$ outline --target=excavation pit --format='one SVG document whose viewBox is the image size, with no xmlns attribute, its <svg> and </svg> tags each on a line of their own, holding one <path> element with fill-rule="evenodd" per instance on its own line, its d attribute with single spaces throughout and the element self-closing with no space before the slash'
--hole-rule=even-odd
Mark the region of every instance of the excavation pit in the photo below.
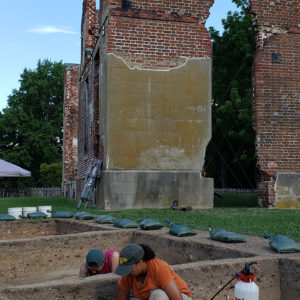
<svg viewBox="0 0 300 300">
<path fill-rule="evenodd" d="M 13 239 L 26 238 L 42 236 L 57 235 L 90 231 L 99 230 L 109 230 L 110 228 L 104 225 L 101 225 L 94 222 L 79 222 L 73 219 L 48 219 L 38 220 L 23 219 L 19 220 L 6 222 L 0 222 L 0 240 Z"/>
<path fill-rule="evenodd" d="M 82 279 L 78 279 L 79 264 L 89 249 L 94 247 L 98 247 L 103 250 L 113 248 L 120 249 L 129 243 L 142 243 L 150 245 L 158 257 L 168 262 L 187 282 L 193 294 L 193 299 L 210 299 L 218 289 L 231 279 L 235 272 L 240 271 L 246 262 L 258 260 L 262 263 L 253 269 L 257 275 L 256 281 L 260 288 L 260 299 L 285 300 L 296 299 L 300 292 L 300 254 L 289 254 L 281 255 L 277 254 L 269 248 L 267 240 L 257 237 L 247 236 L 247 243 L 235 244 L 226 244 L 210 240 L 207 232 L 200 232 L 195 236 L 180 238 L 169 235 L 167 228 L 154 231 L 143 231 L 139 229 L 118 229 L 110 225 L 100 225 L 92 221 L 79 221 L 73 220 L 46 220 L 32 222 L 32 226 L 45 226 L 51 223 L 56 229 L 52 231 L 54 235 L 16 238 L 1 240 L 0 294 L 8 299 L 50 299 L 115 299 L 118 276 L 113 274 L 99 275 Z M 215 299 L 233 299 L 233 288 L 235 281 Z M 5 222 L 9 227 L 15 222 Z"/>
</svg>

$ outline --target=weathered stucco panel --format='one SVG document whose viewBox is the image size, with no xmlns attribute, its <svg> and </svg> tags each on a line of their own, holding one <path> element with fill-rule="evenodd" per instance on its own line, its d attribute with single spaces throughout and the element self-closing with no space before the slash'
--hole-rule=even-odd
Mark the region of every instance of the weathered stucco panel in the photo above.
<svg viewBox="0 0 300 300">
<path fill-rule="evenodd" d="M 275 191 L 276 193 L 276 198 L 275 207 L 278 208 L 300 208 L 300 173 L 290 172 L 281 172 L 277 174 L 277 178 Z"/>
<path fill-rule="evenodd" d="M 130 69 L 121 58 L 109 53 L 107 60 L 107 120 L 107 140 L 106 155 L 109 162 L 106 166 L 107 169 L 153 169 L 174 170 L 178 169 L 193 170 L 200 170 L 204 162 L 205 150 L 211 136 L 211 93 L 210 88 L 211 82 L 211 60 L 207 58 L 187 60 L 185 64 L 180 67 L 162 71 L 152 70 Z"/>
</svg>

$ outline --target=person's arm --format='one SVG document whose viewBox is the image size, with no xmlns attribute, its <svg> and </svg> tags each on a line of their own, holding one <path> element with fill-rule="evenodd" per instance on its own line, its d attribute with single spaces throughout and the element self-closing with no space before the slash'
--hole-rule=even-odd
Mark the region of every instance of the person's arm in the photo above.
<svg viewBox="0 0 300 300">
<path fill-rule="evenodd" d="M 86 266 L 86 262 L 84 259 L 81 263 L 79 273 L 79 278 L 89 277 L 87 276 L 89 276 L 87 267 Z"/>
<path fill-rule="evenodd" d="M 111 272 L 114 273 L 114 272 L 117 267 L 119 263 L 119 253 L 120 252 L 117 251 L 113 252 L 111 259 Z"/>
<path fill-rule="evenodd" d="M 180 292 L 174 279 L 172 280 L 171 280 L 169 284 L 164 289 L 168 296 L 170 300 L 183 300 L 182 294 Z"/>
<path fill-rule="evenodd" d="M 123 289 L 119 287 L 118 289 L 117 296 L 117 300 L 127 300 L 129 295 L 129 291 L 123 290 Z"/>
</svg>

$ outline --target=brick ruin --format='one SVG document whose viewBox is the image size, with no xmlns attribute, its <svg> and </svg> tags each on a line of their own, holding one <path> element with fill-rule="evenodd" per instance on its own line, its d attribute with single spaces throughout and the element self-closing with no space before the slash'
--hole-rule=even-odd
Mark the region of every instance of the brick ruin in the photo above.
<svg viewBox="0 0 300 300">
<path fill-rule="evenodd" d="M 258 160 L 258 166 L 261 176 L 258 184 L 259 196 L 259 205 L 265 207 L 271 207 L 286 208 L 291 207 L 300 208 L 300 83 L 300 2 L 296 0 L 292 1 L 285 0 L 273 1 L 251 0 L 251 7 L 254 23 L 257 29 L 257 49 L 253 69 L 253 83 L 254 101 L 253 106 L 254 126 L 256 133 L 256 148 Z"/>
<path fill-rule="evenodd" d="M 65 197 L 76 198 L 76 184 L 78 156 L 78 97 L 78 87 L 79 73 L 80 65 L 76 64 L 64 64 L 64 94 L 63 125 L 64 129 L 63 152 L 63 192 Z"/>
<path fill-rule="evenodd" d="M 135 170 L 140 168 L 161 170 L 162 162 L 153 153 L 143 161 L 150 161 L 145 167 L 128 154 L 145 146 L 145 142 L 136 144 L 140 138 L 135 126 L 157 126 L 158 122 L 133 124 L 133 118 L 127 119 L 127 123 L 109 121 L 118 119 L 121 113 L 126 116 L 130 107 L 124 105 L 120 95 L 116 114 L 115 106 L 107 106 L 109 96 L 118 92 L 113 86 L 119 87 L 122 94 L 129 90 L 121 81 L 111 78 L 109 74 L 128 77 L 130 84 L 145 80 L 145 73 L 149 74 L 156 70 L 176 70 L 195 59 L 202 63 L 201 68 L 208 74 L 211 66 L 203 66 L 203 58 L 210 60 L 211 55 L 210 40 L 205 23 L 214 0 L 184 1 L 100 0 L 100 11 L 96 7 L 96 0 L 83 0 L 81 62 L 78 81 L 79 91 L 78 122 L 78 153 L 77 178 L 74 174 L 68 179 L 65 175 L 68 165 L 76 170 L 71 157 L 64 152 L 64 180 L 77 180 L 77 199 L 80 195 L 84 184 L 85 172 L 92 158 L 97 157 L 103 160 L 105 170 Z M 275 1 L 251 0 L 250 6 L 257 32 L 257 50 L 253 67 L 253 93 L 254 99 L 253 112 L 254 126 L 257 137 L 258 168 L 261 174 L 259 184 L 259 205 L 263 207 L 300 207 L 300 85 L 299 61 L 300 57 L 300 5 L 298 1 L 279 0 Z M 162 149 L 170 155 L 163 162 L 170 169 L 176 169 L 200 171 L 202 161 L 196 161 L 194 153 L 187 153 L 187 148 L 196 149 L 200 144 L 199 139 L 205 140 L 204 151 L 209 133 L 195 141 L 186 139 L 184 133 L 180 138 L 172 136 L 172 130 L 180 128 L 178 123 L 174 123 L 175 127 L 164 136 L 158 133 L 157 140 L 165 141 L 168 147 Z M 185 156 L 183 160 L 178 151 L 172 154 L 174 147 L 172 139 L 181 144 Z M 126 127 L 133 129 L 126 142 L 121 134 Z M 189 112 L 208 109 L 204 105 L 197 106 L 192 103 Z M 174 108 L 165 106 L 167 120 L 174 112 Z M 184 127 L 202 131 L 199 127 L 181 123 Z M 172 80 L 163 78 L 165 91 Z M 153 136 L 146 135 L 148 142 L 154 142 Z M 105 183 L 112 185 L 113 177 Z M 65 134 L 65 145 L 70 136 Z M 146 111 L 140 110 L 138 114 L 144 115 Z M 69 102 L 65 91 L 65 102 Z M 136 69 L 142 72 L 129 72 Z M 146 80 L 154 79 L 149 75 Z M 194 119 L 193 124 L 201 121 Z M 74 132 L 77 125 L 73 124 Z M 165 129 L 167 123 L 162 123 Z M 133 94 L 130 101 L 134 101 Z M 149 175 L 143 173 L 144 178 Z M 112 198 L 117 195 L 111 193 Z M 149 113 L 154 114 L 155 110 Z"/>
</svg>

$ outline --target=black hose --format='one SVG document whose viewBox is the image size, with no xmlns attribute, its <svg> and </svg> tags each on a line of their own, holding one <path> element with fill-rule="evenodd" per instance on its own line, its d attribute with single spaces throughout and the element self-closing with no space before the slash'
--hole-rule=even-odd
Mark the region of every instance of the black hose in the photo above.
<svg viewBox="0 0 300 300">
<path fill-rule="evenodd" d="M 235 277 L 234 275 L 232 279 L 230 279 L 218 292 L 209 300 L 213 300 L 225 287 L 235 279 Z"/>
</svg>

